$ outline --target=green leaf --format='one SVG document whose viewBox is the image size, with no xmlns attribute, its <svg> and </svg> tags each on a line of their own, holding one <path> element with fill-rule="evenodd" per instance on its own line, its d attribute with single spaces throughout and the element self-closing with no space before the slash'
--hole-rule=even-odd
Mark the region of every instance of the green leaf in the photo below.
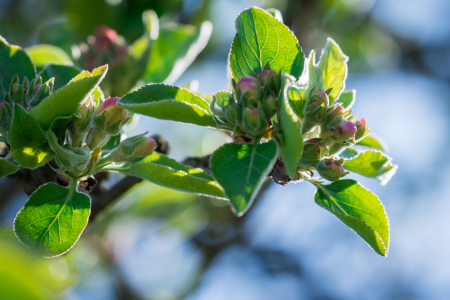
<svg viewBox="0 0 450 300">
<path fill-rule="evenodd" d="M 304 93 L 306 89 L 306 87 L 299 86 L 294 84 L 288 88 L 288 95 L 289 103 L 292 109 L 297 116 L 303 119 L 304 117 L 304 112 L 303 114 L 305 104 L 307 99 L 305 98 Z"/>
<path fill-rule="evenodd" d="M 383 140 L 379 137 L 373 134 L 369 134 L 369 135 L 363 138 L 362 140 L 358 141 L 356 145 L 363 146 L 365 146 L 376 149 L 386 152 L 388 151 L 388 148 Z"/>
<path fill-rule="evenodd" d="M 76 147 L 73 148 L 69 145 L 61 146 L 58 142 L 58 138 L 52 130 L 49 130 L 47 133 L 48 141 L 51 148 L 55 153 L 55 158 L 58 165 L 66 168 L 71 167 L 75 168 L 80 171 L 83 171 L 89 163 L 91 156 L 90 150 L 87 146 L 82 148 Z"/>
<path fill-rule="evenodd" d="M 280 107 L 277 116 L 281 131 L 281 134 L 277 134 L 281 144 L 280 153 L 282 159 L 289 177 L 293 178 L 298 166 L 298 162 L 301 157 L 303 149 L 303 137 L 301 127 L 301 121 L 292 110 L 287 101 L 288 97 L 289 79 L 283 75 L 282 79 L 283 85 L 279 98 Z"/>
<path fill-rule="evenodd" d="M 205 47 L 209 40 L 212 30 L 212 23 L 205 20 L 199 28 L 191 25 L 182 25 L 171 24 L 165 27 L 160 28 L 159 35 L 151 46 L 150 57 L 143 78 L 146 83 L 160 83 L 173 84 L 194 60 L 197 56 Z"/>
<path fill-rule="evenodd" d="M 346 159 L 350 159 L 358 155 L 359 152 L 356 150 L 352 148 L 348 148 L 339 154 L 339 156 L 344 158 Z"/>
<path fill-rule="evenodd" d="M 11 151 L 15 160 L 25 167 L 32 169 L 43 165 L 53 158 L 53 154 L 47 142 L 45 133 L 37 121 L 24 110 L 20 105 L 16 105 L 14 109 L 14 114 L 10 133 Z"/>
<path fill-rule="evenodd" d="M 44 44 L 39 44 L 24 49 L 25 51 L 30 57 L 35 66 L 39 68 L 43 67 L 45 64 L 66 65 L 72 65 L 72 62 L 68 54 L 62 49 L 58 47 L 52 45 Z"/>
<path fill-rule="evenodd" d="M 118 168 L 114 169 L 125 174 L 132 175 L 139 177 L 161 186 L 184 192 L 193 193 L 218 198 L 226 199 L 223 189 L 220 186 L 210 175 L 206 174 L 203 170 L 189 167 L 180 163 L 161 154 L 154 152 L 153 154 L 145 159 L 141 162 L 133 164 L 127 167 Z"/>
<path fill-rule="evenodd" d="M 389 244 L 389 228 L 388 219 L 384 207 L 377 196 L 353 180 L 340 180 L 327 185 L 317 184 L 318 189 L 314 196 L 315 202 L 319 205 L 332 213 L 346 225 L 352 229 L 364 240 L 379 254 L 383 256 L 387 256 Z"/>
<path fill-rule="evenodd" d="M 165 120 L 169 120 L 198 125 L 202 126 L 215 127 L 216 124 L 210 112 L 208 103 L 201 98 L 192 93 L 187 90 L 178 87 L 159 84 L 147 85 L 137 91 L 126 94 L 119 102 L 120 105 L 133 112 Z"/>
<path fill-rule="evenodd" d="M 76 185 L 71 184 L 69 188 L 65 188 L 52 182 L 39 187 L 32 195 L 18 214 L 14 222 L 14 226 L 15 234 L 21 242 L 36 253 L 45 257 L 56 257 L 70 250 L 80 237 L 84 229 L 87 224 L 90 213 L 90 199 L 87 195 L 76 192 Z"/>
<path fill-rule="evenodd" d="M 366 150 L 368 151 L 361 152 L 355 157 L 351 159 L 345 161 L 343 167 L 348 170 L 362 175 L 368 177 L 378 179 L 383 186 L 390 180 L 395 173 L 398 167 L 397 165 L 392 164 L 392 158 L 379 151 L 371 150 Z"/>
<path fill-rule="evenodd" d="M 9 86 L 14 76 L 18 75 L 21 83 L 26 75 L 29 81 L 36 77 L 36 71 L 35 67 L 30 58 L 19 46 L 9 45 L 5 39 L 0 36 L 0 84 L 1 88 L 0 93 L 0 99 L 3 99 L 4 95 L 9 92 Z"/>
<path fill-rule="evenodd" d="M 314 91 L 315 92 L 324 92 L 326 89 L 324 78 L 324 73 L 322 69 L 315 64 L 315 52 L 316 51 L 312 50 L 309 57 L 308 77 L 309 79 L 307 88 L 303 95 L 306 99 L 310 94 L 313 89 Z"/>
<path fill-rule="evenodd" d="M 230 205 L 234 213 L 241 216 L 248 210 L 257 194 L 262 184 L 273 168 L 278 156 L 278 148 L 276 143 L 272 140 L 266 143 L 256 145 L 248 144 L 233 144 L 235 143 L 226 144 L 214 152 L 211 161 L 211 169 L 214 176 L 219 183 L 224 189 L 226 194 L 231 201 Z"/>
<path fill-rule="evenodd" d="M 109 66 L 105 65 L 94 70 L 90 76 L 86 77 L 83 75 L 84 73 L 78 75 L 76 80 L 73 80 L 68 84 L 64 86 L 46 98 L 37 106 L 30 111 L 30 115 L 37 120 L 44 130 L 48 130 L 55 119 L 59 117 L 70 116 L 75 113 L 80 105 L 95 89 L 104 77 Z M 84 78 L 78 79 L 79 75 Z"/>
<path fill-rule="evenodd" d="M 48 64 L 44 66 L 44 68 L 40 71 L 38 75 L 42 77 L 44 83 L 51 78 L 55 78 L 53 90 L 55 91 L 59 89 L 70 82 L 73 78 L 82 72 L 82 70 L 74 66 Z"/>
<path fill-rule="evenodd" d="M 340 102 L 345 109 L 350 109 L 353 105 L 355 101 L 356 95 L 356 90 L 352 89 L 353 90 L 343 90 L 338 99 L 336 102 Z"/>
<path fill-rule="evenodd" d="M 19 170 L 20 168 L 20 166 L 9 161 L 9 160 L 2 158 L 0 158 L 0 178 L 8 175 L 13 174 Z"/>
<path fill-rule="evenodd" d="M 330 104 L 334 103 L 334 100 L 338 98 L 341 92 L 345 87 L 345 81 L 347 74 L 347 65 L 348 57 L 344 54 L 335 41 L 330 38 L 328 38 L 325 46 L 322 53 L 319 63 L 319 67 L 323 70 L 325 85 L 325 89 L 333 88 L 333 89 L 329 96 Z"/>
<path fill-rule="evenodd" d="M 294 34 L 282 23 L 275 18 L 269 13 L 256 7 L 252 7 L 241 12 L 236 20 L 236 25 L 237 33 L 234 38 L 230 54 L 230 67 L 232 74 L 237 82 L 243 75 L 249 75 L 253 72 L 261 72 L 265 63 L 270 62 L 272 68 L 276 71 L 280 70 L 293 76 L 298 79 L 302 73 L 304 61 L 304 55 L 300 47 Z"/>
</svg>

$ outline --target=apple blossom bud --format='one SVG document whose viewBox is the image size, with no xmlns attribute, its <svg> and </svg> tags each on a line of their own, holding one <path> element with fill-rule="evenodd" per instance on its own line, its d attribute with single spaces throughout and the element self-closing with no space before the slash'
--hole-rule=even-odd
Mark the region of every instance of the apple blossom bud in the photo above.
<svg viewBox="0 0 450 300">
<path fill-rule="evenodd" d="M 341 118 L 335 121 L 330 123 L 328 126 L 330 130 L 334 132 L 333 136 L 331 137 L 338 143 L 343 143 L 348 141 L 353 142 L 354 142 L 357 129 L 354 123 L 345 119 L 341 117 Z"/>
<path fill-rule="evenodd" d="M 344 112 L 344 108 L 340 105 L 338 105 L 330 108 L 328 117 L 327 118 L 327 122 L 329 122 L 338 117 L 339 117 L 343 116 Z"/>
<path fill-rule="evenodd" d="M 364 118 L 363 117 L 360 121 L 356 121 L 355 123 L 357 130 L 355 136 L 355 140 L 359 140 L 363 138 L 370 130 L 366 127 L 366 122 Z"/>
<path fill-rule="evenodd" d="M 43 84 L 36 84 L 34 88 L 34 94 L 38 94 L 37 93 L 42 85 Z"/>
<path fill-rule="evenodd" d="M 118 97 L 111 97 L 103 102 L 99 107 L 97 113 L 105 116 L 105 126 L 107 127 L 116 123 L 120 123 L 122 125 L 127 121 L 128 117 L 128 111 L 116 103 L 121 99 Z"/>
<path fill-rule="evenodd" d="M 259 80 L 253 76 L 245 75 L 239 81 L 236 85 L 235 88 L 236 94 L 239 100 L 242 96 L 248 99 L 253 98 L 257 101 L 260 97 L 261 91 L 261 84 Z"/>
<path fill-rule="evenodd" d="M 272 118 L 277 111 L 278 107 L 277 103 L 277 99 L 273 96 L 269 94 L 265 99 L 264 102 L 264 106 L 266 114 L 270 120 L 271 117 Z"/>
<path fill-rule="evenodd" d="M 350 174 L 349 173 L 345 171 L 342 165 L 344 161 L 342 158 L 339 160 L 335 160 L 332 158 L 326 158 L 322 160 L 316 165 L 316 170 L 317 170 L 321 177 L 330 181 L 335 181 L 344 176 L 348 174 Z"/>
<path fill-rule="evenodd" d="M 140 135 L 138 136 L 130 137 L 121 142 L 116 148 L 111 151 L 109 155 L 103 158 L 99 161 L 99 165 L 104 165 L 107 163 L 115 162 L 116 163 L 134 163 L 139 161 L 145 158 L 153 153 L 157 146 L 156 142 L 153 138 Z"/>
<path fill-rule="evenodd" d="M 306 105 L 305 112 L 305 117 L 307 117 L 312 123 L 317 124 L 319 123 L 326 112 L 328 108 L 329 99 L 327 94 L 323 92 L 316 92 L 309 100 Z"/>
<path fill-rule="evenodd" d="M 96 27 L 94 31 L 95 43 L 95 47 L 98 52 L 102 52 L 107 50 L 108 48 L 112 48 L 118 37 L 117 32 L 113 29 L 103 25 L 101 25 Z"/>
<path fill-rule="evenodd" d="M 327 155 L 328 151 L 327 147 L 318 140 L 309 140 L 304 143 L 302 155 L 299 161 L 299 165 L 306 168 L 306 167 L 310 167 L 314 165 L 320 161 L 323 155 Z"/>
</svg>

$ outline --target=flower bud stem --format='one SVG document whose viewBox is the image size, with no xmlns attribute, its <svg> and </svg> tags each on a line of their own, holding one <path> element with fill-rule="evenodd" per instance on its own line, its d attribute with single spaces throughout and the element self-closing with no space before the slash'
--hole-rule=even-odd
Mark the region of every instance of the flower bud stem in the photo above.
<svg viewBox="0 0 450 300">
<path fill-rule="evenodd" d="M 107 141 L 110 135 L 107 132 L 96 126 L 94 126 L 94 127 L 91 132 L 90 132 L 86 143 L 89 148 L 92 149 L 103 146 Z"/>
</svg>

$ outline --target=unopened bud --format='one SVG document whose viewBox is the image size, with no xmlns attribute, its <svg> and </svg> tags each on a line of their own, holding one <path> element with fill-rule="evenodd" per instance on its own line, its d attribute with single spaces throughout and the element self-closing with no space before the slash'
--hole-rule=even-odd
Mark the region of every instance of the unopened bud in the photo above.
<svg viewBox="0 0 450 300">
<path fill-rule="evenodd" d="M 157 145 L 155 140 L 153 138 L 147 137 L 141 135 L 128 138 L 121 142 L 116 148 L 112 150 L 110 154 L 99 162 L 99 164 L 104 164 L 105 161 L 109 162 L 124 163 L 134 163 L 139 161 L 143 159 L 152 154 L 155 149 Z"/>
<path fill-rule="evenodd" d="M 1 112 L 4 105 L 5 104 L 4 101 L 0 101 L 0 115 L 1 117 Z"/>
<path fill-rule="evenodd" d="M 264 70 L 259 73 L 260 79 L 263 86 L 267 88 L 270 88 L 277 96 L 281 85 L 281 81 L 280 74 L 276 74 L 278 73 L 271 69 L 269 70 Z"/>
<path fill-rule="evenodd" d="M 98 52 L 102 52 L 108 50 L 106 49 L 111 48 L 116 41 L 118 37 L 117 32 L 113 29 L 103 25 L 101 25 L 96 27 L 94 31 L 95 43 L 95 47 Z"/>
<path fill-rule="evenodd" d="M 316 170 L 317 170 L 321 177 L 330 181 L 335 181 L 344 176 L 350 173 L 346 172 L 342 166 L 344 160 L 342 158 L 339 160 L 335 160 L 332 158 L 327 158 L 322 160 L 316 165 Z"/>
<path fill-rule="evenodd" d="M 344 108 L 340 105 L 335 106 L 330 108 L 331 111 L 328 116 L 327 121 L 329 122 L 338 117 L 339 117 L 343 116 L 344 112 Z"/>
<path fill-rule="evenodd" d="M 356 121 L 355 124 L 355 125 L 357 129 L 355 136 L 355 140 L 359 140 L 363 138 L 370 130 L 366 127 L 366 122 L 364 118 L 363 117 L 360 121 Z"/>
<path fill-rule="evenodd" d="M 97 116 L 102 114 L 105 118 L 104 126 L 108 127 L 112 125 L 117 124 L 123 125 L 127 121 L 128 117 L 128 111 L 116 103 L 121 99 L 118 97 L 111 97 L 103 102 L 98 109 Z"/>
<path fill-rule="evenodd" d="M 238 98 L 244 97 L 248 99 L 252 98 L 256 100 L 260 98 L 261 90 L 261 84 L 259 80 L 253 76 L 245 75 L 239 81 L 236 85 L 235 88 L 236 94 Z"/>
<path fill-rule="evenodd" d="M 273 116 L 277 111 L 277 99 L 271 95 L 269 94 L 266 98 L 264 102 L 264 106 L 266 113 L 268 117 L 269 118 L 273 117 Z"/>
<path fill-rule="evenodd" d="M 328 108 L 329 99 L 327 94 L 323 92 L 316 92 L 309 100 L 306 107 L 305 112 L 305 116 L 309 118 L 312 121 L 316 123 L 320 122 L 321 118 L 323 117 L 326 112 Z"/>
<path fill-rule="evenodd" d="M 225 115 L 227 122 L 233 125 L 238 125 L 240 122 L 240 117 L 239 108 L 236 103 L 230 101 L 225 108 Z"/>
<path fill-rule="evenodd" d="M 91 123 L 92 109 L 87 106 L 87 105 L 83 103 L 78 109 L 77 112 L 80 116 L 80 118 L 76 118 L 72 121 L 69 123 L 68 127 L 69 131 L 73 134 L 77 134 L 78 135 L 86 133 L 90 129 L 91 125 Z"/>
<path fill-rule="evenodd" d="M 41 84 L 36 84 L 34 88 L 34 94 L 38 94 L 37 93 L 41 87 L 43 85 Z"/>
<path fill-rule="evenodd" d="M 299 161 L 300 166 L 305 167 L 310 167 L 314 165 L 320 161 L 323 155 L 327 155 L 328 154 L 328 150 L 326 146 L 319 141 L 317 140 L 309 140 L 304 143 L 302 155 Z"/>
<path fill-rule="evenodd" d="M 342 143 L 347 141 L 354 142 L 357 129 L 354 123 L 343 118 L 341 118 L 336 121 L 331 123 L 330 129 L 334 132 L 333 136 L 332 136 L 336 143 Z"/>
</svg>

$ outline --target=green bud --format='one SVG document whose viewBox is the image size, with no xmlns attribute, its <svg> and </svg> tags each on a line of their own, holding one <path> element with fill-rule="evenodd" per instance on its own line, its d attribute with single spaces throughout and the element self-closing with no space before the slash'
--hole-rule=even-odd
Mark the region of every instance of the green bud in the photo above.
<svg viewBox="0 0 450 300">
<path fill-rule="evenodd" d="M 251 135 L 257 137 L 262 135 L 266 130 L 268 124 L 266 118 L 264 111 L 262 107 L 261 103 L 259 103 L 258 108 L 250 108 L 248 107 L 244 108 L 243 115 L 242 129 Z"/>
<path fill-rule="evenodd" d="M 272 91 L 277 95 L 278 95 L 281 85 L 281 76 L 275 71 L 271 69 L 269 70 L 264 70 L 259 73 L 259 77 L 263 86 L 266 88 L 270 89 Z"/>
<path fill-rule="evenodd" d="M 265 112 L 269 119 L 273 117 L 277 111 L 278 110 L 277 99 L 278 98 L 276 98 L 270 94 L 265 98 L 264 103 Z"/>
<path fill-rule="evenodd" d="M 327 180 L 331 181 L 335 181 L 348 174 L 350 173 L 345 171 L 342 165 L 345 159 L 341 158 L 340 160 L 335 160 L 331 157 L 332 158 L 327 158 L 322 160 L 316 165 L 316 169 L 320 175 L 322 177 Z"/>
<path fill-rule="evenodd" d="M 236 103 L 233 102 L 235 101 L 230 101 L 225 108 L 225 115 L 227 122 L 233 125 L 238 125 L 240 122 L 240 113 L 239 108 Z"/>
<path fill-rule="evenodd" d="M 156 141 L 152 138 L 140 135 L 138 136 L 130 137 L 121 142 L 116 148 L 111 151 L 109 155 L 103 158 L 99 161 L 99 165 L 104 165 L 104 164 L 113 162 L 118 163 L 135 163 L 143 159 L 152 154 L 156 147 Z"/>
<path fill-rule="evenodd" d="M 308 99 L 305 109 L 305 116 L 315 123 L 320 123 L 322 118 L 325 114 L 328 108 L 329 99 L 327 94 L 323 92 L 316 92 L 313 96 Z"/>
<path fill-rule="evenodd" d="M 314 139 L 313 140 L 309 140 L 304 143 L 302 155 L 299 161 L 299 165 L 306 168 L 309 167 L 313 166 L 319 162 L 324 155 L 328 155 L 328 151 L 327 147 L 318 140 Z"/>
<path fill-rule="evenodd" d="M 360 121 L 356 121 L 355 124 L 355 125 L 357 129 L 355 136 L 355 140 L 357 141 L 361 139 L 367 135 L 370 131 L 370 129 L 366 127 L 366 122 L 364 118 L 363 117 Z"/>
</svg>

